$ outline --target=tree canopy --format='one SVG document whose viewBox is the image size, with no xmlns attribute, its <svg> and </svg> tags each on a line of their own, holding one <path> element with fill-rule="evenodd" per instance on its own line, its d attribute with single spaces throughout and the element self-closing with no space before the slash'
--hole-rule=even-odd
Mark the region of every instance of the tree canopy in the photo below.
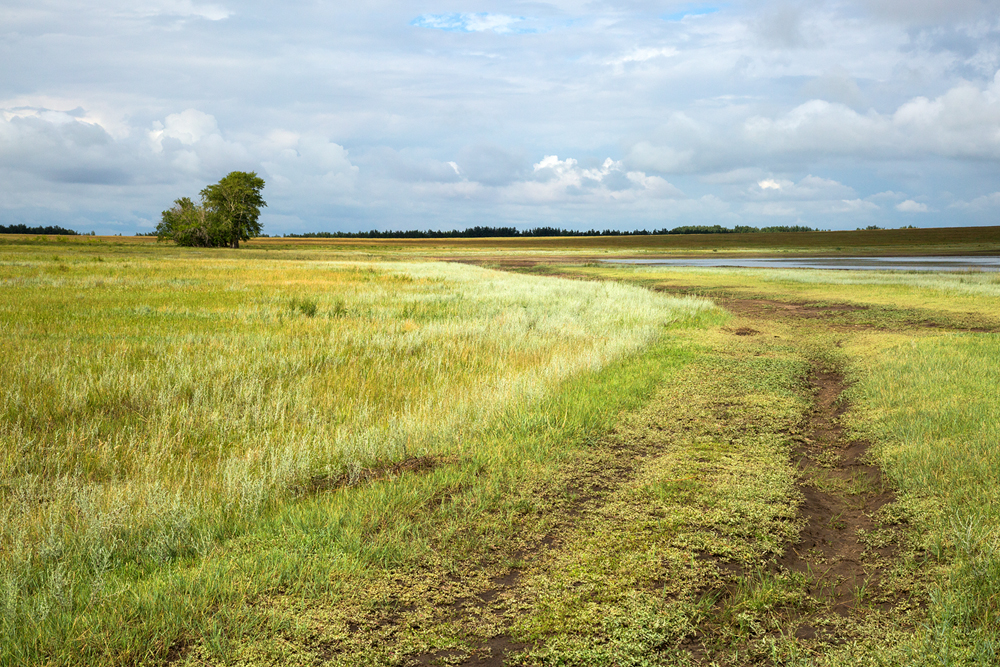
<svg viewBox="0 0 1000 667">
<path fill-rule="evenodd" d="M 202 203 L 196 204 L 189 198 L 185 197 L 175 200 L 175 205 L 171 209 L 162 212 L 161 221 L 156 230 L 158 239 L 172 240 L 181 245 L 190 246 L 238 248 L 240 243 L 261 234 L 262 226 L 259 221 L 260 207 L 267 206 L 261 195 L 265 182 L 254 172 L 233 171 L 216 184 L 207 186 L 200 193 Z"/>
</svg>

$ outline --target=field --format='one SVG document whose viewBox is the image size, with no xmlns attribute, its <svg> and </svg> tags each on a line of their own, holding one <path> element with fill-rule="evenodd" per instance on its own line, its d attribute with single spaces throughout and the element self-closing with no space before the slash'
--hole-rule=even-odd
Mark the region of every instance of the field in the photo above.
<svg viewBox="0 0 1000 667">
<path fill-rule="evenodd" d="M 875 247 L 884 252 L 998 253 L 998 228 L 704 237 L 393 242 L 256 240 L 240 251 L 179 249 L 134 238 L 0 238 L 0 411 L 0 664 L 483 665 L 976 665 L 1000 662 L 1000 275 L 610 267 L 594 264 L 596 256 L 675 252 L 842 252 Z"/>
</svg>

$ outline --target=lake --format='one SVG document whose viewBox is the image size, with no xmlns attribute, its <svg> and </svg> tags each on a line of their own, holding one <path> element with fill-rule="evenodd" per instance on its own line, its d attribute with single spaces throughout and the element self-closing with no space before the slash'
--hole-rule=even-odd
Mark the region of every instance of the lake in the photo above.
<svg viewBox="0 0 1000 667">
<path fill-rule="evenodd" d="M 1000 271 L 1000 256 L 922 256 L 918 257 L 848 257 L 742 258 L 669 258 L 647 259 L 613 259 L 601 260 L 606 263 L 660 266 L 693 267 L 776 268 L 830 269 L 839 270 L 880 270 L 915 271 Z"/>
</svg>

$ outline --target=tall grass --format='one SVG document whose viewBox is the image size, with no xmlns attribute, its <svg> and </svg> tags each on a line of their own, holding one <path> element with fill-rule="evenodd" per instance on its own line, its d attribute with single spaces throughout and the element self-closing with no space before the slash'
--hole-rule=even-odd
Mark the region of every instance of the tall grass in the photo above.
<svg viewBox="0 0 1000 667">
<path fill-rule="evenodd" d="M 667 324 L 710 316 L 714 308 L 706 301 L 666 298 L 638 288 L 504 274 L 473 267 L 443 264 L 376 264 L 224 259 L 208 253 L 176 261 L 156 256 L 156 249 L 99 261 L 81 252 L 60 257 L 7 251 L 0 266 L 0 600 L 4 636 L 37 643 L 17 650 L 21 655 L 46 655 L 45 642 L 73 631 L 51 625 L 71 623 L 81 599 L 102 605 L 122 590 L 119 583 L 180 559 L 206 556 L 223 540 L 247 530 L 270 506 L 295 501 L 295 489 L 316 476 L 357 475 L 362 468 L 429 452 L 459 457 L 477 448 L 476 431 L 493 418 L 532 404 L 569 376 L 600 367 L 657 339 Z"/>
<path fill-rule="evenodd" d="M 857 383 L 850 392 L 855 409 L 852 424 L 857 431 L 881 443 L 876 455 L 907 501 L 921 510 L 914 514 L 929 554 L 946 563 L 932 598 L 931 621 L 924 633 L 922 652 L 932 664 L 995 664 L 1000 657 L 1000 399 L 1000 339 L 994 334 L 948 336 L 914 340 L 879 354 L 872 368 L 855 371 Z"/>
</svg>

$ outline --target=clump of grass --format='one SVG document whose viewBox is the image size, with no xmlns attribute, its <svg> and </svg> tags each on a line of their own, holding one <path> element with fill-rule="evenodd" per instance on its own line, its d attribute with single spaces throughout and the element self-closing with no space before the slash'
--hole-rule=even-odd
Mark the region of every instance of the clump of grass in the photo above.
<svg viewBox="0 0 1000 667">
<path fill-rule="evenodd" d="M 290 309 L 307 317 L 313 317 L 317 314 L 318 304 L 314 299 L 307 297 L 293 297 L 290 301 Z"/>
<path fill-rule="evenodd" d="M 331 317 L 345 317 L 348 313 L 347 305 L 343 298 L 338 297 L 333 300 L 328 312 Z"/>
</svg>

